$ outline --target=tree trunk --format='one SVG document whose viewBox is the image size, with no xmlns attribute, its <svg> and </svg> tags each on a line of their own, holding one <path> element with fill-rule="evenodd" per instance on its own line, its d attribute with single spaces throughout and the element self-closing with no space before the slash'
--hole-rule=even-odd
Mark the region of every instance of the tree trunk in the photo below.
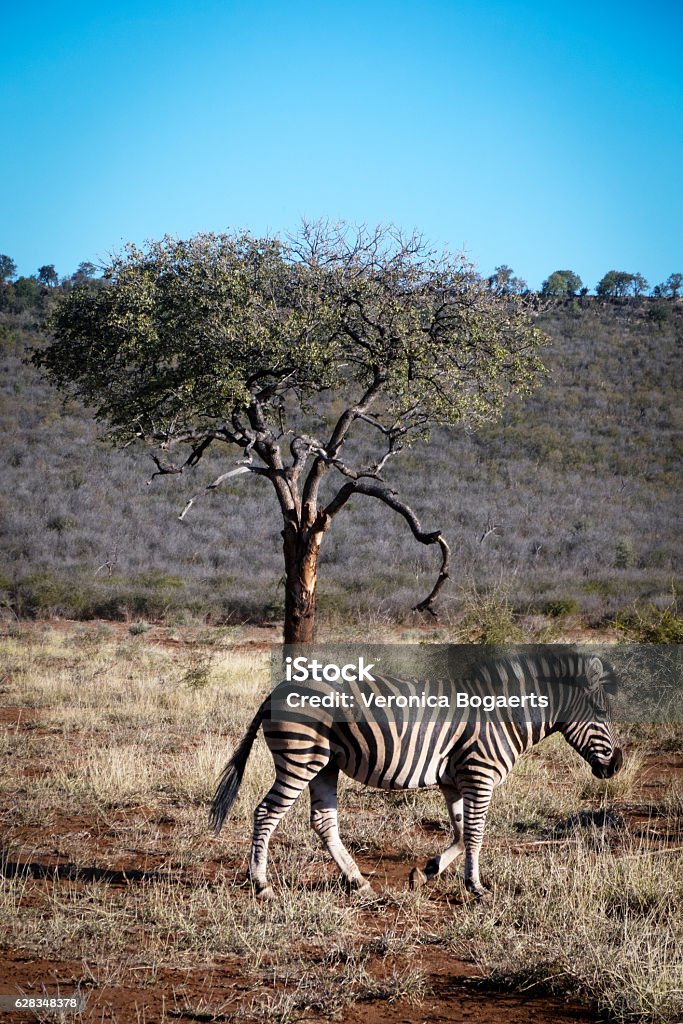
<svg viewBox="0 0 683 1024">
<path fill-rule="evenodd" d="M 314 638 L 316 607 L 316 597 L 318 561 L 322 532 L 306 529 L 300 530 L 289 523 L 282 532 L 285 564 L 285 605 L 284 640 L 285 644 L 312 643 Z"/>
</svg>

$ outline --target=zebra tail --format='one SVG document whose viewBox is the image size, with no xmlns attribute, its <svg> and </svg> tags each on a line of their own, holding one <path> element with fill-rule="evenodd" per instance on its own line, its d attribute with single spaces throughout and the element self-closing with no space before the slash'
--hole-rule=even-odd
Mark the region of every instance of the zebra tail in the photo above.
<svg viewBox="0 0 683 1024">
<path fill-rule="evenodd" d="M 216 834 L 220 831 L 226 817 L 235 801 L 241 785 L 245 767 L 270 698 L 267 698 L 260 707 L 231 758 L 226 765 L 220 777 L 212 803 L 209 816 L 209 824 Z"/>
</svg>

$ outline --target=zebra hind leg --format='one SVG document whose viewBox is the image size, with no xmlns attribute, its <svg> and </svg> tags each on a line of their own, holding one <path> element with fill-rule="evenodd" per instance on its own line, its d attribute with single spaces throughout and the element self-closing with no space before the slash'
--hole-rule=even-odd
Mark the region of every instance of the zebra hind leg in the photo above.
<svg viewBox="0 0 683 1024">
<path fill-rule="evenodd" d="M 409 879 L 410 888 L 415 890 L 443 872 L 454 860 L 465 852 L 465 848 L 463 836 L 463 800 L 458 790 L 451 786 L 445 785 L 441 787 L 447 805 L 453 832 L 452 842 L 442 853 L 430 859 L 422 870 L 416 866 L 411 872 Z"/>
<path fill-rule="evenodd" d="M 337 802 L 337 792 L 338 768 L 333 765 L 328 765 L 310 782 L 311 814 L 311 827 L 317 833 L 340 870 L 347 884 L 354 890 L 366 893 L 372 893 L 372 886 L 364 876 L 341 840 L 338 829 Z"/>
<path fill-rule="evenodd" d="M 273 900 L 274 892 L 267 879 L 267 865 L 269 842 L 272 835 L 286 812 L 294 803 L 321 767 L 312 765 L 303 770 L 299 765 L 296 774 L 276 766 L 276 781 L 254 811 L 254 823 L 248 876 L 251 881 L 258 899 L 263 900 Z"/>
</svg>

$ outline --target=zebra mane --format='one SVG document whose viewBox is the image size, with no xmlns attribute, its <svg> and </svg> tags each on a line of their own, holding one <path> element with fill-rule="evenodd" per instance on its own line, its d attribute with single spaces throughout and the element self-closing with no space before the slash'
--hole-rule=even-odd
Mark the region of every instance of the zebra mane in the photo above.
<svg viewBox="0 0 683 1024">
<path fill-rule="evenodd" d="M 520 654 L 491 659 L 481 663 L 474 670 L 474 678 L 484 681 L 494 680 L 502 675 L 508 679 L 530 679 L 536 681 L 557 682 L 584 690 L 597 703 L 609 707 L 618 689 L 618 681 L 613 667 L 597 656 L 575 652 L 567 653 L 555 653 L 546 651 L 536 654 Z"/>
</svg>

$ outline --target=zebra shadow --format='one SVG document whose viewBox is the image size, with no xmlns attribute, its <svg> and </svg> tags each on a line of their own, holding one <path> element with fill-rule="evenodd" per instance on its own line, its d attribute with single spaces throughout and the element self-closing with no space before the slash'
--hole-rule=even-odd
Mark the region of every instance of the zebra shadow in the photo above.
<svg viewBox="0 0 683 1024">
<path fill-rule="evenodd" d="M 593 849 L 603 849 L 611 846 L 623 839 L 628 830 L 626 819 L 621 814 L 605 808 L 594 810 L 583 810 L 572 814 L 556 823 L 542 834 L 542 838 L 546 840 L 561 840 L 570 837 L 583 837 Z"/>
<path fill-rule="evenodd" d="M 116 886 L 126 886 L 134 883 L 168 881 L 173 876 L 168 872 L 163 872 L 133 868 L 120 870 L 79 865 L 71 862 L 62 862 L 50 864 L 28 861 L 12 861 L 2 858 L 0 862 L 0 876 L 8 879 L 26 877 L 36 879 L 65 880 L 86 883 L 102 882 Z"/>
</svg>

